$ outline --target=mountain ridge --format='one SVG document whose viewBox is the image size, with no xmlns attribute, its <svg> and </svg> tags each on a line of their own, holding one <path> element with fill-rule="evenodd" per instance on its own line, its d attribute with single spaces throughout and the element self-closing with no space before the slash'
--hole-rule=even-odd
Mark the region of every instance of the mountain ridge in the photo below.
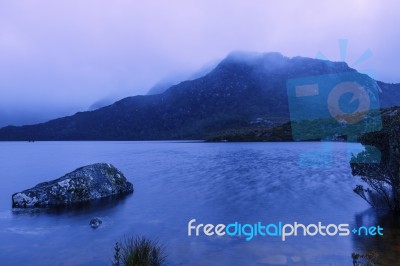
<svg viewBox="0 0 400 266">
<path fill-rule="evenodd" d="M 18 127 L 12 126 L 0 128 L 0 140 L 152 140 L 187 139 L 204 139 L 220 131 L 246 127 L 260 121 L 268 127 L 285 123 L 289 120 L 288 100 L 286 90 L 286 80 L 293 78 L 350 72 L 359 73 L 343 62 L 334 62 L 304 57 L 286 57 L 279 53 L 256 53 L 232 52 L 209 73 L 196 79 L 182 82 L 171 87 L 161 94 L 132 96 L 127 97 L 112 104 L 93 111 L 79 112 L 71 116 L 59 118 L 35 125 L 27 125 Z M 384 101 L 381 105 L 385 107 L 398 105 L 395 99 L 400 99 L 400 84 L 378 83 L 384 91 L 389 91 L 391 95 L 382 93 Z"/>
</svg>

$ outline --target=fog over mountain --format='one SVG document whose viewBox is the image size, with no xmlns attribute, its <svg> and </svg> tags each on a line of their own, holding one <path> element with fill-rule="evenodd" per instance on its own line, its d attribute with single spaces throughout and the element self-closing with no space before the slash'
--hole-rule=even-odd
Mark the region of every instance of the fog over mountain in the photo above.
<svg viewBox="0 0 400 266">
<path fill-rule="evenodd" d="M 345 73 L 351 73 L 359 81 L 370 84 L 375 83 L 369 76 L 360 73 L 343 62 L 337 62 L 301 57 L 286 57 L 279 53 L 234 52 L 230 54 L 210 72 L 196 79 L 182 82 L 169 88 L 163 93 L 151 95 L 127 97 L 113 104 L 93 111 L 76 113 L 75 115 L 56 119 L 45 123 L 30 126 L 14 127 L 5 127 L 0 130 L 0 140 L 155 140 L 178 139 L 204 139 L 217 135 L 223 131 L 234 131 L 260 125 L 263 129 L 289 122 L 289 113 L 287 83 L 289 79 L 335 74 L 330 76 L 335 80 L 338 75 Z M 400 104 L 400 93 L 399 86 L 384 83 L 380 83 L 381 107 L 388 107 Z M 326 99 L 319 97 L 312 97 L 303 103 L 307 106 L 299 107 L 299 111 L 308 106 L 314 106 L 326 109 Z"/>
<path fill-rule="evenodd" d="M 398 30 L 400 19 L 398 15 L 399 5 L 398 1 L 317 1 L 221 1 L 186 1 L 180 0 L 171 2 L 122 0 L 118 1 L 92 0 L 84 1 L 72 0 L 12 1 L 0 1 L 0 126 L 11 124 L 30 124 L 94 108 L 127 96 L 144 95 L 159 81 L 180 73 L 193 73 L 209 61 L 225 57 L 230 51 L 243 50 L 260 52 L 269 51 L 279 51 L 288 56 L 303 56 L 313 58 L 320 52 L 328 59 L 336 61 L 345 60 L 350 66 L 359 70 L 370 69 L 376 73 L 375 78 L 386 82 L 399 82 L 398 61 L 400 57 Z M 348 40 L 346 54 L 341 50 L 337 42 L 338 38 Z M 356 60 L 367 50 L 372 51 L 371 56 L 363 61 Z M 174 80 L 162 88 L 189 78 L 185 76 Z M 112 99 L 106 103 L 102 99 Z"/>
<path fill-rule="evenodd" d="M 215 60 L 206 64 L 199 69 L 192 73 L 181 73 L 177 74 L 164 78 L 151 87 L 147 94 L 147 95 L 151 95 L 163 93 L 165 91 L 169 88 L 180 83 L 181 82 L 189 80 L 193 80 L 201 77 L 212 71 L 218 64 L 221 60 Z"/>
</svg>

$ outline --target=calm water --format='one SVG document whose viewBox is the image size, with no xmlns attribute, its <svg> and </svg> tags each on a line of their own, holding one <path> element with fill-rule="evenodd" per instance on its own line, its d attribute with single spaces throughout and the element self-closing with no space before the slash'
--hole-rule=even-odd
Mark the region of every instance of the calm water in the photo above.
<svg viewBox="0 0 400 266">
<path fill-rule="evenodd" d="M 157 239 L 167 247 L 168 265 L 352 265 L 351 255 L 353 251 L 364 252 L 370 250 L 380 250 L 386 264 L 399 259 L 396 255 L 400 244 L 400 234 L 392 228 L 397 226 L 397 218 L 376 215 L 352 190 L 359 180 L 351 176 L 347 154 L 361 150 L 360 144 L 332 143 L 201 143 L 179 142 L 48 142 L 22 143 L 2 142 L 0 147 L 1 184 L 0 189 L 0 265 L 111 265 L 114 243 L 127 235 L 142 235 Z M 120 168 L 134 185 L 135 193 L 120 201 L 106 202 L 98 206 L 63 212 L 16 212 L 11 210 L 11 194 L 31 187 L 40 182 L 56 178 L 81 166 L 96 162 L 109 162 Z M 187 237 L 187 222 L 193 218 L 202 223 L 229 223 L 235 221 L 243 223 L 271 222 L 332 223 L 348 223 L 352 226 L 379 224 L 385 227 L 385 238 L 331 237 L 292 237 L 283 242 L 278 238 L 267 238 L 257 237 L 250 241 L 237 237 Z M 95 231 L 88 226 L 90 219 L 97 216 L 103 218 L 103 225 Z"/>
</svg>

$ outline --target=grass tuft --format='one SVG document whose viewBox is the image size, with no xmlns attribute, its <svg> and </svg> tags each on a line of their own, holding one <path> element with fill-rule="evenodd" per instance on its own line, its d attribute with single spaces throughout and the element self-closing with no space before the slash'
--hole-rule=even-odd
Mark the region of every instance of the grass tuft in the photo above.
<svg viewBox="0 0 400 266">
<path fill-rule="evenodd" d="M 116 266 L 124 265 L 127 266 L 160 266 L 164 265 L 166 259 L 165 250 L 163 246 L 156 241 L 151 240 L 144 237 L 137 236 L 135 237 L 127 237 L 120 243 L 116 243 L 114 248 L 115 252 L 113 265 Z"/>
</svg>

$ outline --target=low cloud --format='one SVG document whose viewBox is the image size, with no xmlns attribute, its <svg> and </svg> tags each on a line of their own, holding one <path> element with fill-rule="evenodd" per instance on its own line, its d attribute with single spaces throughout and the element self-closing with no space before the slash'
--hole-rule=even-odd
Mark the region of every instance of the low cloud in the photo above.
<svg viewBox="0 0 400 266">
<path fill-rule="evenodd" d="M 37 121 L 88 109 L 96 101 L 107 98 L 120 98 L 131 95 L 144 94 L 158 81 L 178 73 L 189 73 L 194 72 L 208 62 L 224 56 L 235 49 L 260 52 L 278 51 L 287 56 L 300 55 L 314 57 L 320 50 L 328 59 L 341 60 L 337 40 L 342 38 L 349 39 L 347 60 L 350 65 L 368 48 L 374 55 L 356 68 L 374 69 L 377 79 L 389 82 L 400 82 L 400 75 L 397 70 L 400 43 L 397 32 L 399 4 L 394 0 L 382 2 L 377 0 L 367 1 L 234 1 L 146 1 L 66 0 L 18 1 L 6 0 L 0 2 L 0 126 L 10 123 L 16 124 Z"/>
</svg>

